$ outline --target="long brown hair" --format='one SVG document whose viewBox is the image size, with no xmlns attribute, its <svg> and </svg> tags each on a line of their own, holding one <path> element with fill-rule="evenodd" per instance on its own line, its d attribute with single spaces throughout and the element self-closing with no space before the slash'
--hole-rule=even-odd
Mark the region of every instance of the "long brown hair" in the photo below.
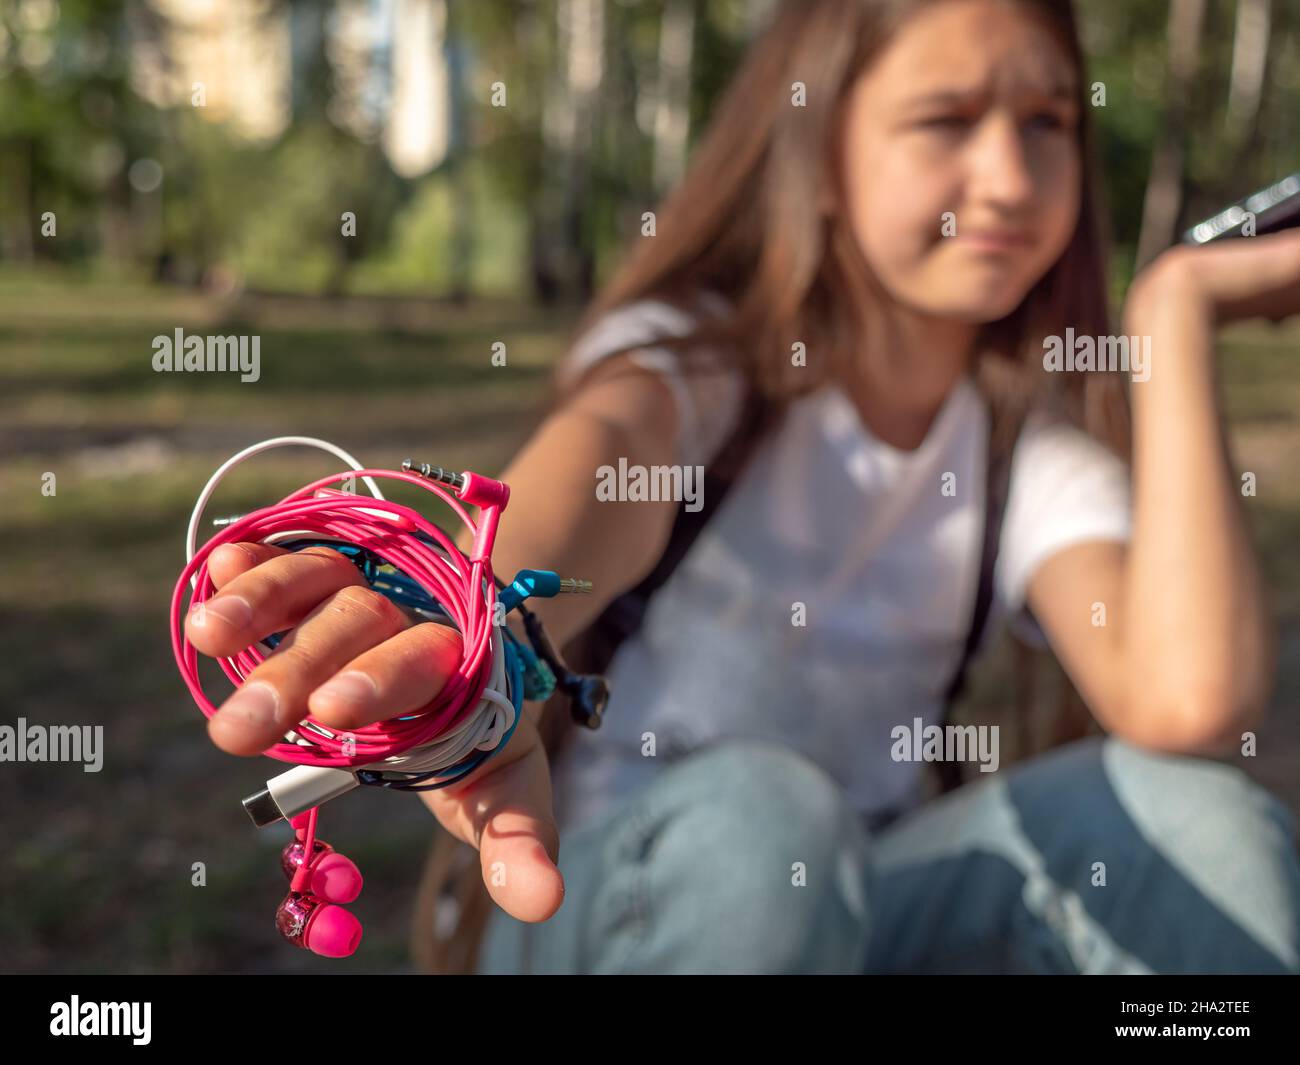
<svg viewBox="0 0 1300 1065">
<path fill-rule="evenodd" d="M 663 338 L 663 346 L 677 349 L 690 372 L 706 372 L 720 361 L 741 370 L 752 388 L 777 408 L 831 380 L 845 377 L 874 318 L 857 293 L 881 292 L 847 224 L 838 154 L 849 90 L 909 14 L 933 0 L 784 0 L 766 31 L 756 40 L 712 116 L 685 175 L 655 211 L 655 236 L 636 238 L 629 254 L 578 322 L 577 338 L 610 310 L 647 296 L 684 303 L 705 289 L 723 294 L 735 311 L 724 319 L 703 318 L 689 336 Z M 1083 172 L 1078 223 L 1066 250 L 1013 313 L 982 328 L 977 344 L 975 380 L 995 411 L 1024 407 L 1045 392 L 1068 418 L 1128 461 L 1130 445 L 1127 388 L 1119 374 L 1082 371 L 1047 374 L 1042 367 L 1043 337 L 1063 335 L 1069 325 L 1081 336 L 1110 334 L 1106 268 L 1108 244 L 1082 53 L 1071 0 L 1018 0 L 1047 20 L 1078 71 L 1078 139 Z M 804 82 L 806 107 L 789 105 L 793 82 Z M 832 189 L 838 209 L 826 214 L 820 207 L 822 189 Z M 805 344 L 806 365 L 794 366 L 790 355 L 794 342 Z M 995 447 L 1010 444 L 995 434 Z"/>
</svg>

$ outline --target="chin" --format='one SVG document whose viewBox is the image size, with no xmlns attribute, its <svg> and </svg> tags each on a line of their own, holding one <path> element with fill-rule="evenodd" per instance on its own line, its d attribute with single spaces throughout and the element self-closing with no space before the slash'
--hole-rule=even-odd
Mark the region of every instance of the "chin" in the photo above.
<svg viewBox="0 0 1300 1065">
<path fill-rule="evenodd" d="M 938 316 L 981 324 L 1000 320 L 1015 311 L 1022 303 L 1028 291 L 1019 285 L 1003 284 L 977 284 L 961 290 L 945 293 L 937 300 L 930 301 L 935 305 L 934 313 Z"/>
<path fill-rule="evenodd" d="M 974 324 L 985 324 L 997 321 L 1011 314 L 1021 304 L 1019 299 L 1009 301 L 1003 297 L 996 300 L 985 298 L 976 298 L 968 300 L 956 299 L 927 307 L 926 312 L 937 318 Z"/>
</svg>

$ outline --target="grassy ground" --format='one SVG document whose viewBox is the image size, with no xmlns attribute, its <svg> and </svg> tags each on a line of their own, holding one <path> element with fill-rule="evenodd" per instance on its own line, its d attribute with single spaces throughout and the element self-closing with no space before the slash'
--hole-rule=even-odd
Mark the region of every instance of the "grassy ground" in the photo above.
<svg viewBox="0 0 1300 1065">
<path fill-rule="evenodd" d="M 0 583 L 0 720 L 104 725 L 106 753 L 101 773 L 84 773 L 79 766 L 6 764 L 0 772 L 0 899 L 0 967 L 9 971 L 403 971 L 411 901 L 431 829 L 427 812 L 411 799 L 367 791 L 325 810 L 322 834 L 343 844 L 367 874 L 367 888 L 354 908 L 367 928 L 363 957 L 333 963 L 283 946 L 271 927 L 274 909 L 286 888 L 276 860 L 288 830 L 253 831 L 237 800 L 265 780 L 267 762 L 231 759 L 211 746 L 172 662 L 165 611 L 183 559 L 183 533 L 195 492 L 216 465 L 237 448 L 264 436 L 294 433 L 326 436 L 376 465 L 394 465 L 406 456 L 487 471 L 497 470 L 526 434 L 570 321 L 516 305 L 480 304 L 465 308 L 379 300 L 341 309 L 297 300 L 218 302 L 196 295 L 140 287 L 0 276 L 0 518 L 4 579 Z M 1300 343 L 1296 335 L 1260 330 L 1235 334 L 1225 352 L 1224 367 L 1238 463 L 1258 474 L 1259 492 L 1250 507 L 1277 600 L 1285 654 L 1275 713 L 1251 770 L 1300 809 L 1296 770 L 1300 741 L 1292 710 L 1300 687 L 1300 482 Z M 262 376 L 254 385 L 204 374 L 156 374 L 151 370 L 152 338 L 179 326 L 189 333 L 255 333 L 261 336 Z M 331 471 L 330 461 L 307 452 L 281 452 L 259 460 L 214 500 L 210 514 L 236 513 Z M 1005 653 L 984 664 L 975 687 L 986 712 L 1004 704 Z M 493 343 L 506 344 L 507 366 L 492 366 Z M 206 887 L 191 886 L 195 862 L 205 863 Z M 209 692 L 223 693 L 226 680 L 209 669 Z M 55 496 L 40 492 L 47 471 L 57 475 Z"/>
</svg>

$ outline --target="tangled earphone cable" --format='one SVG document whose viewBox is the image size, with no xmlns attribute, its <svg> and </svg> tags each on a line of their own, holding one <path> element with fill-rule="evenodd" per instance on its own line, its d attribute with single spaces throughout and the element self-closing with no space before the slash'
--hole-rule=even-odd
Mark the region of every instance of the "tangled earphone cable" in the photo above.
<svg viewBox="0 0 1300 1065">
<path fill-rule="evenodd" d="M 372 500 L 342 492 L 319 496 L 313 494 L 340 479 L 335 475 L 315 481 L 277 503 L 231 522 L 191 556 L 174 593 L 172 608 L 173 645 L 184 680 L 201 709 L 210 717 L 217 710 L 204 694 L 197 673 L 197 653 L 184 635 L 180 605 L 185 584 L 194 581 L 190 609 L 198 611 L 215 590 L 207 571 L 207 558 L 221 544 L 243 541 L 271 543 L 314 536 L 354 545 L 400 570 L 446 612 L 462 635 L 462 659 L 437 697 L 419 713 L 338 734 L 310 717 L 293 729 L 299 739 L 278 744 L 264 752 L 270 757 L 312 766 L 355 767 L 449 775 L 438 786 L 449 784 L 483 761 L 472 752 L 492 753 L 512 729 L 517 715 L 505 677 L 505 657 L 493 643 L 495 593 L 490 557 L 497 519 L 509 491 L 498 482 L 476 477 L 473 483 L 482 490 L 462 497 L 484 508 L 484 520 L 477 524 L 442 485 L 413 473 L 362 469 L 352 467 L 366 479 L 387 478 L 420 486 L 443 499 L 476 537 L 468 568 L 464 557 L 443 531 L 410 508 L 384 500 L 382 510 Z M 252 646 L 219 662 L 227 677 L 239 685 L 267 656 Z M 222 475 L 243 459 L 277 444 L 269 440 L 243 453 L 217 473 Z"/>
<path fill-rule="evenodd" d="M 591 591 L 587 582 L 563 580 L 550 571 L 523 570 L 508 587 L 492 573 L 491 552 L 510 490 L 504 483 L 477 474 L 403 462 L 401 471 L 365 468 L 344 450 L 312 437 L 271 438 L 238 452 L 216 470 L 198 497 L 186 534 L 187 563 L 176 582 L 170 612 L 172 647 L 179 671 L 196 704 L 209 719 L 217 709 L 204 693 L 198 673 L 198 653 L 186 637 L 182 604 L 188 587 L 190 612 L 200 611 L 216 591 L 207 564 L 215 548 L 232 542 L 261 542 L 294 551 L 323 545 L 351 559 L 374 590 L 432 620 L 453 626 L 462 636 L 462 659 L 437 696 L 419 710 L 344 733 L 308 716 L 263 754 L 297 766 L 267 782 L 267 787 L 243 802 L 258 827 L 288 819 L 297 833 L 281 860 L 293 888 L 277 914 L 277 926 L 290 941 L 331 957 L 353 953 L 360 939 L 360 923 L 338 904 L 355 899 L 362 883 L 356 867 L 314 836 L 318 805 L 361 785 L 408 791 L 442 789 L 465 778 L 507 745 L 519 722 L 523 699 L 546 699 L 556 687 L 572 696 L 574 718 L 591 728 L 598 727 L 609 692 L 603 678 L 572 674 L 523 602 L 527 597 Z M 221 530 L 197 548 L 198 529 L 209 500 L 226 475 L 252 456 L 286 445 L 326 450 L 352 471 L 315 480 L 271 506 L 215 522 Z M 473 535 L 468 554 L 418 511 L 385 498 L 376 481 L 385 479 L 415 485 L 442 499 Z M 234 655 L 217 659 L 223 672 L 237 687 L 276 649 L 283 634 L 274 634 Z M 519 640 L 503 622 L 510 609 L 520 611 L 529 643 Z M 329 486 L 359 477 L 367 485 L 370 498 Z M 479 509 L 476 522 L 462 503 Z"/>
</svg>

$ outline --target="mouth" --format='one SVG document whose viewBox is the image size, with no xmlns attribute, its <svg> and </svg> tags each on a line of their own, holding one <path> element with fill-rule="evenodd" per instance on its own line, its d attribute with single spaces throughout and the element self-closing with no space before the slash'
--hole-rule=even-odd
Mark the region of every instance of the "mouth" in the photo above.
<svg viewBox="0 0 1300 1065">
<path fill-rule="evenodd" d="M 994 253 L 1006 253 L 1031 247 L 1034 242 L 1032 236 L 1024 231 L 983 229 L 957 233 L 957 239 L 960 244 L 975 251 Z"/>
</svg>

